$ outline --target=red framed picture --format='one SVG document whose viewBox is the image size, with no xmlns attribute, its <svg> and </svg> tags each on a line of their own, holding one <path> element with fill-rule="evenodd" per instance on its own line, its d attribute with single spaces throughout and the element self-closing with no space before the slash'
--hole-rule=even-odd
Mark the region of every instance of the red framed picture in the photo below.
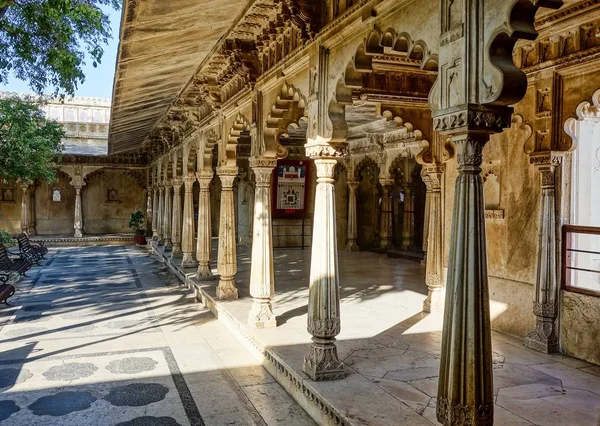
<svg viewBox="0 0 600 426">
<path fill-rule="evenodd" d="M 307 206 L 310 168 L 310 160 L 278 160 L 277 165 L 273 173 L 273 178 L 274 186 L 272 192 L 272 213 L 275 218 L 304 218 Z"/>
</svg>

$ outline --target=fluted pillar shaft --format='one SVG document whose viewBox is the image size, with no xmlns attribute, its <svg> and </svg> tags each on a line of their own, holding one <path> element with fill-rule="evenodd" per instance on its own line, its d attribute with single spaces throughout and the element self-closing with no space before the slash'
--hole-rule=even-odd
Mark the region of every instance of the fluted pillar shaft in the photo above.
<svg viewBox="0 0 600 426">
<path fill-rule="evenodd" d="M 414 242 L 414 203 L 412 187 L 410 182 L 407 182 L 405 189 L 404 207 L 403 214 L 403 248 L 404 250 L 408 250 L 412 246 Z"/>
<path fill-rule="evenodd" d="M 188 175 L 183 178 L 185 190 L 184 199 L 184 204 L 182 230 L 182 238 L 181 242 L 182 250 L 182 257 L 181 266 L 184 268 L 189 268 L 196 267 L 196 262 L 194 256 L 194 216 L 193 193 L 193 185 L 196 179 L 194 175 Z"/>
<path fill-rule="evenodd" d="M 183 254 L 181 246 L 182 221 L 181 190 L 183 183 L 184 182 L 180 179 L 173 179 L 173 197 L 172 208 L 171 231 L 172 250 L 171 257 L 173 259 L 182 258 Z"/>
<path fill-rule="evenodd" d="M 555 200 L 555 177 L 556 167 L 560 164 L 557 157 L 548 162 L 537 166 L 540 173 L 541 195 L 540 214 L 539 218 L 537 267 L 533 306 L 533 313 L 535 317 L 535 328 L 526 335 L 525 346 L 546 353 L 558 352 L 558 340 L 556 326 L 556 321 L 558 310 L 558 296 L 559 292 L 557 276 Z"/>
<path fill-rule="evenodd" d="M 164 247 L 164 251 L 171 251 L 173 247 L 171 235 L 172 225 L 172 202 L 173 200 L 171 194 L 172 183 L 168 181 L 165 185 L 165 206 L 163 228 Z"/>
<path fill-rule="evenodd" d="M 233 185 L 238 172 L 238 167 L 218 167 L 217 173 L 221 181 L 221 199 L 220 212 L 219 235 L 218 264 L 218 270 L 220 278 L 216 291 L 217 298 L 222 299 L 238 299 L 238 291 L 236 287 L 234 277 L 237 271 L 236 246 L 235 223 L 235 213 Z"/>
<path fill-rule="evenodd" d="M 443 173 L 442 166 L 427 166 L 422 176 L 427 188 L 426 199 L 426 217 L 428 222 L 425 227 L 428 229 L 427 236 L 426 277 L 425 281 L 428 288 L 428 295 L 423 305 L 423 312 L 442 312 L 444 307 L 443 294 L 443 242 L 442 238 L 443 234 L 443 204 L 441 193 L 441 185 Z"/>
<path fill-rule="evenodd" d="M 36 235 L 36 217 L 35 194 L 35 186 L 31 185 L 29 188 L 28 195 L 29 193 L 29 204 L 28 227 L 28 233 L 31 237 L 31 235 Z"/>
<path fill-rule="evenodd" d="M 153 198 L 152 221 L 152 239 L 156 241 L 159 239 L 158 226 L 159 202 L 159 190 L 158 186 L 153 186 Z"/>
<path fill-rule="evenodd" d="M 491 425 L 493 421 L 493 406 L 494 400 L 493 387 L 491 339 L 485 229 L 485 209 L 481 174 L 482 150 L 489 137 L 487 133 L 467 132 L 451 136 L 457 149 L 458 175 L 455 186 L 455 190 L 444 317 L 437 402 L 437 419 L 445 425 Z"/>
<path fill-rule="evenodd" d="M 146 227 L 145 231 L 145 235 L 147 238 L 152 230 L 153 222 L 153 214 L 152 187 L 147 187 L 146 192 L 146 219 L 145 223 Z"/>
<path fill-rule="evenodd" d="M 381 180 L 382 190 L 381 217 L 380 240 L 380 248 L 385 249 L 391 246 L 392 228 L 392 212 L 391 189 L 393 185 L 393 180 Z"/>
<path fill-rule="evenodd" d="M 317 171 L 317 182 L 315 200 L 310 276 L 307 329 L 312 336 L 312 343 L 307 354 L 304 359 L 303 370 L 312 380 L 330 380 L 346 377 L 342 362 L 338 359 L 335 337 L 340 333 L 340 297 L 336 229 L 335 188 L 334 170 L 337 160 L 334 156 L 323 156 L 323 152 L 335 154 L 332 148 L 326 147 L 316 147 L 315 151 L 318 156 L 312 156 L 308 144 L 306 150 L 308 155 L 314 158 Z"/>
<path fill-rule="evenodd" d="M 211 260 L 212 242 L 211 204 L 210 190 L 210 186 L 213 178 L 213 174 L 212 170 L 205 170 L 196 173 L 196 177 L 199 183 L 200 188 L 199 199 L 198 224 L 197 239 L 196 258 L 198 263 L 197 278 L 205 279 L 213 276 L 210 264 Z"/>
<path fill-rule="evenodd" d="M 158 241 L 158 245 L 164 245 L 163 233 L 163 229 L 165 204 L 164 200 L 165 198 L 165 189 L 163 184 L 159 184 L 159 204 L 157 217 L 158 221 L 157 226 Z"/>
<path fill-rule="evenodd" d="M 250 293 L 253 298 L 253 304 L 249 315 L 248 324 L 256 328 L 265 328 L 276 327 L 276 318 L 272 310 L 271 299 L 275 291 L 274 282 L 273 248 L 271 206 L 271 179 L 273 171 L 277 163 L 276 159 L 250 158 L 250 166 L 254 172 L 256 181 L 254 203 L 252 251 L 250 283 Z"/>
<path fill-rule="evenodd" d="M 348 201 L 348 218 L 347 239 L 347 243 L 346 250 L 351 252 L 360 250 L 357 244 L 357 204 L 356 191 L 360 182 L 354 181 L 348 181 L 347 183 L 349 192 Z"/>
<path fill-rule="evenodd" d="M 82 203 L 81 192 L 82 186 L 76 184 L 75 188 L 76 192 L 75 204 L 74 221 L 74 238 L 83 238 L 83 228 L 82 207 Z"/>
<path fill-rule="evenodd" d="M 26 184 L 20 185 L 22 190 L 21 205 L 21 218 L 20 216 L 21 221 L 20 225 L 21 229 L 21 232 L 25 233 L 28 232 L 29 226 L 29 202 L 28 185 Z"/>
</svg>

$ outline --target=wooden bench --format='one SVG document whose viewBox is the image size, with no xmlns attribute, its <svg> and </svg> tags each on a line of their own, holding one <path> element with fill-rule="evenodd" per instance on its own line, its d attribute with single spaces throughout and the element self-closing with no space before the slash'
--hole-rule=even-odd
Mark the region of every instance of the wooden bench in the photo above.
<svg viewBox="0 0 600 426">
<path fill-rule="evenodd" d="M 3 303 L 9 306 L 8 299 L 15 294 L 15 287 L 9 284 L 0 284 L 0 303 Z"/>
<path fill-rule="evenodd" d="M 25 272 L 31 268 L 32 264 L 27 259 L 22 257 L 17 259 L 13 260 L 9 257 L 9 254 L 5 246 L 0 242 L 0 271 L 13 271 L 18 273 L 21 275 L 25 275 Z"/>
<path fill-rule="evenodd" d="M 31 244 L 28 237 L 23 232 L 16 237 L 18 244 L 20 257 L 26 259 L 32 264 L 40 264 L 39 262 L 42 260 L 43 256 L 40 251 L 36 250 Z"/>
</svg>

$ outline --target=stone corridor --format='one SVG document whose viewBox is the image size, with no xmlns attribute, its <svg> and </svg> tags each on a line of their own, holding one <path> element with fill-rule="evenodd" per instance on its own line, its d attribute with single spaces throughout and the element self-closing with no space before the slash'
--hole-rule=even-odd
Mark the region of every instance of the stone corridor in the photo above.
<svg viewBox="0 0 600 426">
<path fill-rule="evenodd" d="M 441 322 L 441 315 L 419 313 L 426 294 L 421 268 L 416 262 L 365 252 L 356 253 L 340 252 L 342 332 L 337 343 L 339 355 L 346 365 L 347 379 L 331 382 L 313 382 L 301 373 L 302 361 L 311 340 L 306 328 L 309 250 L 275 250 L 276 294 L 272 302 L 279 326 L 275 329 L 253 330 L 245 323 L 252 303 L 248 293 L 250 254 L 242 248 L 238 252 L 240 300 L 214 301 L 216 281 L 189 281 L 208 299 L 213 301 L 220 318 L 216 320 L 159 261 L 162 251 L 150 256 L 145 248 L 119 247 L 53 248 L 43 266 L 32 269 L 27 280 L 21 281 L 12 307 L 0 309 L 0 423 L 4 426 L 56 425 L 159 426 L 192 425 L 281 425 L 302 426 L 316 424 L 301 407 L 306 408 L 322 424 L 332 424 L 315 401 L 322 401 L 340 416 L 341 423 L 366 426 L 427 425 L 438 424 L 435 417 Z M 526 349 L 518 339 L 493 333 L 495 419 L 498 425 L 560 425 L 597 426 L 600 415 L 600 368 L 561 354 L 545 355 Z M 278 362 L 278 371 L 266 372 L 271 363 L 246 344 L 249 340 Z M 298 391 L 288 379 L 294 378 L 314 393 L 312 402 Z"/>
<path fill-rule="evenodd" d="M 53 248 L 43 265 L 28 272 L 29 278 L 20 282 L 11 307 L 0 307 L 0 422 L 3 426 L 102 425 L 140 426 L 213 425 L 312 425 L 313 421 L 209 311 L 194 303 L 188 292 L 157 267 L 156 260 L 140 249 L 121 247 Z"/>
</svg>

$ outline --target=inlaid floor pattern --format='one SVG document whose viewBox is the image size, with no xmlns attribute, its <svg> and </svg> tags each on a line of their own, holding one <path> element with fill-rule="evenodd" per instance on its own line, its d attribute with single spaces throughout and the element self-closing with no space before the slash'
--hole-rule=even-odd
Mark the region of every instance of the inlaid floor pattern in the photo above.
<svg viewBox="0 0 600 426">
<path fill-rule="evenodd" d="M 0 424 L 8 426 L 84 426 L 266 425 L 315 425 L 310 418 L 223 326 L 207 311 L 193 301 L 184 288 L 172 286 L 172 280 L 165 280 L 165 273 L 158 274 L 159 264 L 140 249 L 121 247 L 53 248 L 42 266 L 31 270 L 28 278 L 18 284 L 18 294 L 12 301 L 13 307 L 0 308 Z"/>
</svg>

